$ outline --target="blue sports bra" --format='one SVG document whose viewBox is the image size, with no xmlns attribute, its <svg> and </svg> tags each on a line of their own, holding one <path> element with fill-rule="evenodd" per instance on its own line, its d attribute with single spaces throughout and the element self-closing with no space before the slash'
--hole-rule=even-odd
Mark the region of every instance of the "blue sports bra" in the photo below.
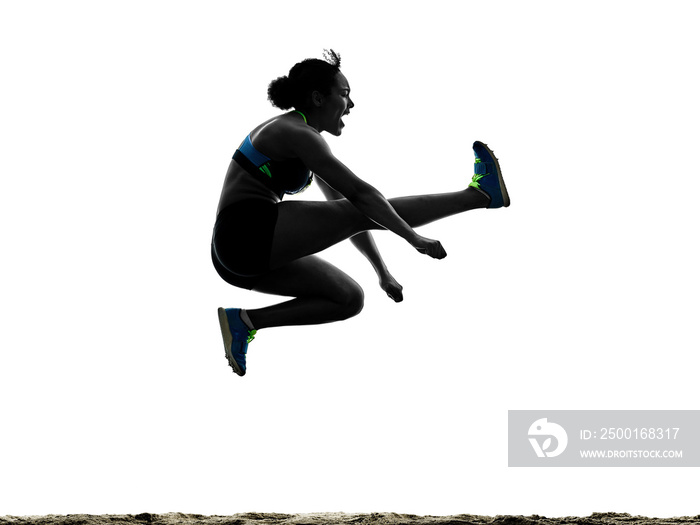
<svg viewBox="0 0 700 525">
<path fill-rule="evenodd" d="M 281 161 L 275 161 L 259 152 L 253 145 L 249 134 L 232 156 L 247 172 L 260 180 L 282 200 L 283 194 L 296 194 L 306 189 L 312 183 L 313 175 L 298 158 Z"/>
</svg>

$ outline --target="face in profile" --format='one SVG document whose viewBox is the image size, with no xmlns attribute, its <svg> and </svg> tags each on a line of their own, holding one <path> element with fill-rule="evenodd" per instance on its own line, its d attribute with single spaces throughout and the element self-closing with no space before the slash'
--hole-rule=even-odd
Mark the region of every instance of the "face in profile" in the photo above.
<svg viewBox="0 0 700 525">
<path fill-rule="evenodd" d="M 349 113 L 350 109 L 355 106 L 350 97 L 350 86 L 345 76 L 339 72 L 336 76 L 330 93 L 322 98 L 321 108 L 324 110 L 323 117 L 322 129 L 336 136 L 340 135 L 345 124 L 341 118 Z"/>
</svg>

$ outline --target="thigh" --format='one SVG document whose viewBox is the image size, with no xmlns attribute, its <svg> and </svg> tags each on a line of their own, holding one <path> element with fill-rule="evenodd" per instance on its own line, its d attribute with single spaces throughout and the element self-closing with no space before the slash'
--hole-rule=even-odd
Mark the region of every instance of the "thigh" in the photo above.
<svg viewBox="0 0 700 525">
<path fill-rule="evenodd" d="M 259 276 L 244 276 L 234 273 L 225 266 L 220 260 L 212 242 L 211 251 L 211 256 L 214 267 L 217 272 L 222 279 L 229 284 L 236 287 L 252 290 L 261 277 Z"/>
<path fill-rule="evenodd" d="M 278 205 L 278 218 L 272 242 L 270 261 L 271 268 L 280 268 L 295 260 L 321 251 L 362 231 L 378 227 L 375 223 L 362 214 L 353 204 L 346 199 L 326 201 L 303 201 L 283 202 Z"/>
<path fill-rule="evenodd" d="M 270 294 L 301 298 L 314 297 L 324 297 L 342 301 L 362 293 L 360 285 L 347 274 L 335 266 L 317 256 L 311 255 L 296 260 L 280 268 L 258 277 L 252 289 L 258 292 Z"/>
<path fill-rule="evenodd" d="M 212 246 L 215 257 L 222 266 L 235 275 L 251 277 L 265 273 L 269 270 L 270 253 L 274 231 L 277 220 L 277 203 L 258 199 L 240 201 L 230 205 L 221 211 L 218 216 L 214 228 Z"/>
</svg>

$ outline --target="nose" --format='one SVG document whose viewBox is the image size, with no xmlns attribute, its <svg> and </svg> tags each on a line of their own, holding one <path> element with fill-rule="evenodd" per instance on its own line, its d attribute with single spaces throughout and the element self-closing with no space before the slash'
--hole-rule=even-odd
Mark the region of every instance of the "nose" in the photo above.
<svg viewBox="0 0 700 525">
<path fill-rule="evenodd" d="M 354 107 L 355 105 L 352 99 L 348 98 L 348 109 L 350 109 Z"/>
</svg>

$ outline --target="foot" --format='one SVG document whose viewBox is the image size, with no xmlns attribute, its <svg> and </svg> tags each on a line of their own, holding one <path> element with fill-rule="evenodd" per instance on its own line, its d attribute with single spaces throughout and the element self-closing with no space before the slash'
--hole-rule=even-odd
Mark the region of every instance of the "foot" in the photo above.
<svg viewBox="0 0 700 525">
<path fill-rule="evenodd" d="M 219 308 L 218 313 L 221 330 L 225 348 L 225 355 L 234 372 L 240 376 L 244 376 L 246 372 L 246 356 L 248 344 L 253 340 L 256 332 L 255 330 L 250 330 L 246 324 L 241 320 L 240 313 L 240 309 L 229 309 Z"/>
<path fill-rule="evenodd" d="M 474 175 L 472 181 L 469 186 L 480 190 L 490 198 L 488 208 L 508 207 L 510 204 L 510 199 L 505 186 L 498 161 L 493 152 L 488 148 L 486 144 L 476 141 L 473 146 L 475 157 Z"/>
</svg>

